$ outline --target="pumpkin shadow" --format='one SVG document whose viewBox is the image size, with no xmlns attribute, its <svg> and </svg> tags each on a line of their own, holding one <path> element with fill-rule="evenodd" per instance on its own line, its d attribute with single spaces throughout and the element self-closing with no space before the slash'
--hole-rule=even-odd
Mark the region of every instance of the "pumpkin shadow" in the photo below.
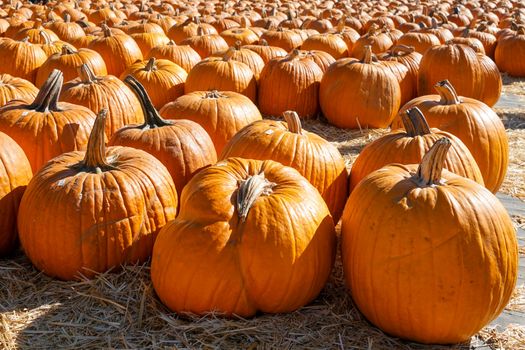
<svg viewBox="0 0 525 350">
<path fill-rule="evenodd" d="M 22 196 L 27 186 L 19 186 L 0 199 L 0 227 L 6 231 L 0 232 L 0 257 L 13 255 L 19 243 L 18 239 L 17 224 L 16 220 L 19 206 Z"/>
</svg>

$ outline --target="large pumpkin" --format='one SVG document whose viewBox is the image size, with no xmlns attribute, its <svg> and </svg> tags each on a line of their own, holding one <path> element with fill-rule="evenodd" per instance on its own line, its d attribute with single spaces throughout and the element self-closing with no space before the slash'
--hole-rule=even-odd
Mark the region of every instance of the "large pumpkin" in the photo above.
<svg viewBox="0 0 525 350">
<path fill-rule="evenodd" d="M 144 87 L 132 76 L 128 76 L 125 80 L 138 97 L 144 111 L 145 121 L 142 125 L 131 125 L 118 130 L 110 140 L 108 144 L 132 147 L 143 150 L 159 159 L 167 168 L 174 182 L 179 196 L 186 184 L 199 170 L 217 162 L 217 156 L 213 143 L 206 131 L 198 124 L 189 120 L 164 120 L 154 107 Z"/>
<path fill-rule="evenodd" d="M 482 185 L 484 184 L 482 175 L 476 162 L 470 151 L 461 140 L 452 134 L 438 129 L 429 127 L 423 113 L 415 106 L 401 115 L 404 129 L 394 130 L 370 143 L 362 150 L 352 165 L 350 176 L 350 190 L 354 189 L 363 178 L 372 172 L 392 163 L 407 164 L 415 164 L 420 162 L 424 155 L 439 138 L 446 137 L 451 140 L 451 149 L 447 154 L 444 165 L 446 169 L 456 174 L 473 180 Z"/>
<path fill-rule="evenodd" d="M 370 127 L 375 128 L 385 128 L 390 124 L 399 109 L 401 96 L 401 90 L 398 80 L 391 72 L 378 62 L 374 62 L 371 47 L 367 46 L 363 60 L 358 60 L 351 58 L 337 60 L 327 71 L 322 78 L 319 95 L 321 110 L 330 123 L 341 128 L 350 128 L 354 129 Z"/>
<path fill-rule="evenodd" d="M 319 87 L 323 74 L 321 68 L 311 59 L 310 59 L 305 51 L 294 50 L 287 56 L 283 58 L 276 58 L 267 63 L 261 73 L 259 83 L 258 106 L 263 114 L 276 116 L 280 115 L 287 110 L 295 110 L 302 118 L 311 118 L 316 116 L 319 111 L 319 104 L 318 100 L 319 92 Z"/>
<path fill-rule="evenodd" d="M 27 185 L 32 177 L 32 173 L 31 166 L 24 152 L 16 142 L 4 133 L 0 132 L 0 257 L 11 253 L 16 247 L 18 241 L 17 218 L 20 201 Z"/>
<path fill-rule="evenodd" d="M 157 232 L 169 221 L 175 218 L 177 203 L 177 196 L 174 185 L 166 168 L 152 156 L 140 150 L 124 147 L 112 147 L 106 150 L 104 131 L 105 112 L 101 112 L 95 123 L 86 152 L 72 152 L 64 154 L 47 163 L 28 185 L 20 206 L 18 225 L 21 242 L 25 252 L 34 265 L 48 275 L 67 280 L 78 278 L 80 274 L 91 277 L 97 272 L 104 272 L 121 264 L 145 261 L 150 255 Z"/>
<path fill-rule="evenodd" d="M 36 173 L 48 160 L 66 152 L 85 149 L 91 128 L 97 115 L 85 107 L 65 102 L 57 102 L 62 87 L 63 77 L 60 71 L 54 69 L 33 102 L 26 100 L 15 100 L 0 108 L 0 131 L 6 133 L 18 143 L 27 155 L 33 171 Z"/>
<path fill-rule="evenodd" d="M 261 120 L 262 116 L 257 107 L 252 101 L 245 96 L 238 93 L 227 91 L 196 91 L 180 97 L 164 106 L 159 112 L 164 118 L 171 119 L 187 119 L 196 122 L 204 128 L 211 138 L 215 147 L 217 154 L 220 154 L 228 141 L 240 130 L 247 125 L 257 120 Z"/>
<path fill-rule="evenodd" d="M 495 61 L 498 67 L 501 71 L 506 72 L 510 75 L 520 77 L 525 77 L 525 60 L 522 58 L 525 57 L 525 27 L 521 26 L 515 34 L 503 36 L 498 39 L 495 51 Z"/>
<path fill-rule="evenodd" d="M 425 156 L 419 166 L 394 164 L 371 173 L 352 192 L 345 208 L 342 221 L 342 254 L 345 279 L 356 305 L 369 320 L 384 331 L 395 336 L 424 343 L 456 343 L 466 341 L 492 320 L 503 310 L 510 298 L 516 282 L 518 257 L 515 229 L 506 210 L 494 195 L 477 183 L 442 169 L 450 142 L 445 137 L 437 142 Z"/>
<path fill-rule="evenodd" d="M 237 133 L 226 146 L 221 156 L 222 159 L 233 157 L 239 157 L 247 159 L 273 160 L 296 169 L 317 189 L 326 202 L 335 222 L 339 220 L 347 198 L 348 189 L 347 172 L 343 158 L 337 149 L 327 141 L 316 134 L 303 130 L 297 113 L 287 110 L 284 114 L 285 122 L 267 120 L 257 121 L 247 126 Z"/>
<path fill-rule="evenodd" d="M 149 60 L 137 62 L 132 65 L 120 76 L 123 81 L 127 75 L 132 75 L 144 86 L 146 90 L 150 92 L 151 99 L 154 106 L 159 109 L 169 102 L 173 101 L 184 94 L 184 84 L 187 77 L 186 71 L 182 68 L 169 60 L 150 58 Z"/>
<path fill-rule="evenodd" d="M 425 116 L 430 126 L 453 134 L 463 141 L 474 157 L 481 171 L 485 185 L 490 191 L 496 193 L 504 180 L 507 169 L 509 153 L 507 136 L 502 121 L 493 110 L 482 102 L 470 98 L 458 96 L 450 81 L 441 81 L 434 87 L 439 94 L 418 97 L 405 105 L 400 111 L 400 115 L 406 112 L 408 108 L 418 107 Z M 394 129 L 402 126 L 400 118 L 396 118 L 392 125 Z"/>
<path fill-rule="evenodd" d="M 193 178 L 184 190 L 181 199 L 181 210 L 176 220 L 168 224 L 160 233 L 155 244 L 152 260 L 151 273 L 154 288 L 161 301 L 174 311 L 201 314 L 213 311 L 228 315 L 251 316 L 258 311 L 273 313 L 290 312 L 308 303 L 316 297 L 328 279 L 335 256 L 335 228 L 327 207 L 316 189 L 295 170 L 273 161 L 246 160 L 238 158 L 230 158 L 202 171 Z"/>
</svg>

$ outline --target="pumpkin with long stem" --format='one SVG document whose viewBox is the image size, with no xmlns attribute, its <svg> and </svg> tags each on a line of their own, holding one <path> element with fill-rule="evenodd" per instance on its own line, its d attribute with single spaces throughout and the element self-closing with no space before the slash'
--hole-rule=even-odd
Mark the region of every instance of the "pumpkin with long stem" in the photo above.
<svg viewBox="0 0 525 350">
<path fill-rule="evenodd" d="M 273 313 L 289 312 L 297 309 L 313 300 L 324 286 L 330 274 L 335 255 L 335 228 L 327 207 L 317 190 L 294 169 L 272 161 L 248 160 L 237 158 L 229 158 L 199 172 L 186 186 L 181 197 L 181 209 L 177 219 L 168 224 L 160 233 L 155 244 L 152 259 L 151 276 L 155 290 L 161 301 L 174 311 L 203 314 L 214 311 L 225 315 L 252 316 L 258 311 Z"/>
<path fill-rule="evenodd" d="M 140 125 L 131 125 L 118 130 L 111 138 L 109 144 L 132 147 L 143 150 L 159 159 L 167 168 L 174 182 L 179 196 L 188 181 L 200 170 L 216 162 L 217 156 L 213 143 L 206 131 L 198 124 L 189 120 L 166 120 L 161 117 L 153 105 L 144 87 L 132 76 L 127 76 L 125 81 L 139 98 L 146 121 Z"/>
<path fill-rule="evenodd" d="M 348 189 L 347 172 L 343 158 L 337 149 L 327 141 L 316 134 L 302 129 L 301 122 L 297 113 L 293 111 L 284 111 L 285 122 L 265 120 L 255 122 L 245 127 L 237 133 L 225 147 L 220 158 L 238 157 L 263 160 L 269 159 L 279 162 L 284 165 L 292 167 L 299 171 L 319 192 L 327 204 L 336 224 L 342 212 L 347 198 Z"/>
<path fill-rule="evenodd" d="M 451 143 L 447 138 L 442 138 L 426 153 L 420 164 L 408 165 L 392 164 L 371 173 L 360 182 L 349 197 L 342 220 L 342 254 L 345 279 L 355 303 L 368 320 L 388 334 L 418 342 L 443 344 L 464 342 L 495 318 L 504 309 L 512 294 L 517 279 L 518 248 L 513 224 L 506 210 L 496 197 L 480 184 L 442 169 Z"/>
<path fill-rule="evenodd" d="M 49 160 L 63 153 L 78 150 L 84 150 L 87 144 L 89 133 L 96 117 L 95 113 L 82 106 L 58 101 L 63 81 L 62 72 L 54 70 L 40 90 L 33 102 L 16 100 L 9 103 L 0 109 L 0 131 L 6 133 L 18 143 L 27 155 L 32 168 L 35 173 Z"/>
<path fill-rule="evenodd" d="M 408 164 L 415 164 L 420 162 L 424 155 L 438 139 L 445 137 L 450 138 L 451 146 L 444 163 L 444 168 L 456 174 L 473 180 L 482 185 L 484 184 L 482 175 L 476 162 L 470 151 L 461 140 L 452 134 L 435 128 L 430 128 L 423 114 L 418 108 L 414 107 L 406 111 L 401 118 L 405 129 L 394 130 L 370 143 L 362 150 L 352 165 L 350 176 L 350 190 L 354 189 L 363 178 L 372 172 L 391 163 Z"/>
<path fill-rule="evenodd" d="M 66 280 L 78 278 L 82 275 L 90 277 L 126 263 L 135 263 L 144 261 L 150 256 L 157 233 L 166 223 L 175 217 L 177 205 L 177 193 L 168 171 L 157 159 L 143 151 L 126 147 L 113 147 L 106 149 L 104 131 L 107 112 L 102 109 L 96 120 L 85 152 L 69 152 L 55 158 L 45 165 L 29 184 L 20 205 L 18 224 L 21 243 L 26 254 L 36 267 L 51 276 Z"/>
<path fill-rule="evenodd" d="M 493 110 L 482 102 L 466 97 L 458 96 L 453 86 L 448 80 L 439 82 L 434 86 L 439 95 L 429 95 L 416 98 L 403 106 L 399 112 L 401 116 L 408 108 L 418 107 L 425 116 L 430 126 L 449 132 L 459 138 L 465 144 L 472 154 L 481 171 L 485 185 L 491 191 L 496 193 L 504 180 L 507 169 L 509 154 L 508 141 L 504 126 L 501 120 Z M 399 128 L 403 126 L 398 116 L 392 123 L 392 128 Z"/>
</svg>

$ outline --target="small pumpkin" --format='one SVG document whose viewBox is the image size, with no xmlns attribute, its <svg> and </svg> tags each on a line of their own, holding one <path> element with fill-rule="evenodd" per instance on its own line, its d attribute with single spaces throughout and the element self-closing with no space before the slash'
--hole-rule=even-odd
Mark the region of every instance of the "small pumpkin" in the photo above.
<svg viewBox="0 0 525 350">
<path fill-rule="evenodd" d="M 252 316 L 258 311 L 273 313 L 289 312 L 297 309 L 313 300 L 319 293 L 329 277 L 335 255 L 335 228 L 327 207 L 317 190 L 294 169 L 272 161 L 246 160 L 239 158 L 230 158 L 206 169 L 197 174 L 184 189 L 181 199 L 181 210 L 177 218 L 166 226 L 160 233 L 155 243 L 152 260 L 151 276 L 155 290 L 161 301 L 174 311 L 203 314 L 214 311 L 225 315 Z"/>
<path fill-rule="evenodd" d="M 199 54 L 191 47 L 187 45 L 176 45 L 174 41 L 170 40 L 167 44 L 159 45 L 152 48 L 146 58 L 149 59 L 154 57 L 158 59 L 166 59 L 171 61 L 178 65 L 188 72 L 198 63 L 202 60 Z"/>
<path fill-rule="evenodd" d="M 261 114 L 255 104 L 245 96 L 238 93 L 227 91 L 214 91 L 197 91 L 184 95 L 165 105 L 159 112 L 162 117 L 169 119 L 185 119 L 193 121 L 203 127 L 211 138 L 217 154 L 220 154 L 228 141 L 240 130 L 247 125 L 262 118 Z"/>
<path fill-rule="evenodd" d="M 326 33 L 324 34 L 319 34 L 311 36 L 306 39 L 301 46 L 301 50 L 318 50 L 326 52 L 333 56 L 336 59 L 349 56 L 349 52 L 348 47 L 345 41 L 337 34 Z"/>
<path fill-rule="evenodd" d="M 276 30 L 269 30 L 263 33 L 259 39 L 264 40 L 271 46 L 279 47 L 283 49 L 287 52 L 289 52 L 302 46 L 303 40 L 300 35 L 293 31 L 286 29 L 280 28 Z"/>
<path fill-rule="evenodd" d="M 32 83 L 35 83 L 38 70 L 47 59 L 47 54 L 37 45 L 28 42 L 27 38 L 20 41 L 4 38 L 6 39 L 0 39 L 0 73 L 5 73 L 28 80 Z"/>
<path fill-rule="evenodd" d="M 20 206 L 18 225 L 21 243 L 27 256 L 38 269 L 51 276 L 66 280 L 76 279 L 83 275 L 91 278 L 98 272 L 104 272 L 112 268 L 118 268 L 121 264 L 143 262 L 150 256 L 157 233 L 166 223 L 175 217 L 177 205 L 177 196 L 174 185 L 167 170 L 157 159 L 143 151 L 126 147 L 105 147 L 104 122 L 107 114 L 103 110 L 98 116 L 93 128 L 86 151 L 65 153 L 47 163 L 28 185 Z"/>
<path fill-rule="evenodd" d="M 262 39 L 258 45 L 253 44 L 251 45 L 246 45 L 242 47 L 255 52 L 260 55 L 266 65 L 272 58 L 284 57 L 287 55 L 287 51 L 279 47 L 275 46 L 270 46 L 266 40 Z"/>
<path fill-rule="evenodd" d="M 200 125 L 190 120 L 166 120 L 162 118 L 154 107 L 144 87 L 132 76 L 126 76 L 125 81 L 139 98 L 145 117 L 145 122 L 140 125 L 131 125 L 123 128 L 114 133 L 109 142 L 110 145 L 117 145 L 137 148 L 145 151 L 159 159 L 167 168 L 174 182 L 178 195 L 190 179 L 200 170 L 216 162 L 217 156 L 211 138 Z"/>
<path fill-rule="evenodd" d="M 10 74 L 0 74 L 0 107 L 2 107 L 13 100 L 30 100 L 34 99 L 37 95 L 39 90 L 29 81 L 21 78 L 11 76 Z"/>
<path fill-rule="evenodd" d="M 368 320 L 388 334 L 417 342 L 447 344 L 467 341 L 502 311 L 510 298 L 516 282 L 518 257 L 518 247 L 512 222 L 504 207 L 494 195 L 473 181 L 442 169 L 451 142 L 444 138 L 437 141 L 424 157 L 419 165 L 392 164 L 371 173 L 360 182 L 349 197 L 342 219 L 342 240 L 341 249 L 345 279 L 356 305 Z"/>
<path fill-rule="evenodd" d="M 228 44 L 220 35 L 216 34 L 205 34 L 200 26 L 197 31 L 197 35 L 189 37 L 179 43 L 182 45 L 187 45 L 191 47 L 203 58 L 223 53 L 228 49 Z"/>
<path fill-rule="evenodd" d="M 141 51 L 144 58 L 148 55 L 152 48 L 160 45 L 164 45 L 168 43 L 170 39 L 163 33 L 150 32 L 148 33 L 135 33 L 130 35 L 137 44 Z"/>
</svg>

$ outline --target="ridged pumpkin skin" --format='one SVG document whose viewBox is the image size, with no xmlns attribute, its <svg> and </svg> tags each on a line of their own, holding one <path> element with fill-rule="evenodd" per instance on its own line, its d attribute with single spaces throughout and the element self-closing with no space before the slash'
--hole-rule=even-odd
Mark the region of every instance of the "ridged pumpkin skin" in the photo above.
<svg viewBox="0 0 525 350">
<path fill-rule="evenodd" d="M 76 279 L 80 273 L 91 278 L 96 272 L 104 272 L 125 263 L 143 262 L 150 256 L 156 235 L 164 225 L 175 217 L 177 205 L 177 196 L 174 185 L 166 168 L 152 156 L 142 151 L 125 147 L 112 147 L 97 154 L 106 165 L 85 166 L 86 152 L 72 152 L 64 154 L 47 163 L 29 184 L 20 206 L 18 225 L 22 245 L 27 256 L 38 269 L 51 276 L 66 280 Z M 94 132 L 102 132 L 97 143 L 104 145 L 103 124 L 94 127 Z"/>
<path fill-rule="evenodd" d="M 211 57 L 202 61 L 191 69 L 188 75 L 185 85 L 185 93 L 187 94 L 191 92 L 198 91 L 218 90 L 219 91 L 231 91 L 240 93 L 244 95 L 254 102 L 256 101 L 257 87 L 256 77 L 248 65 L 230 58 L 234 54 L 235 48 L 230 48 L 226 54 L 221 58 Z"/>
<path fill-rule="evenodd" d="M 226 146 L 220 158 L 240 157 L 246 159 L 273 160 L 297 170 L 318 190 L 327 204 L 335 223 L 337 223 L 342 213 L 348 194 L 348 175 L 343 158 L 337 149 L 327 141 L 314 133 L 302 130 L 300 120 L 295 112 L 284 112 L 286 122 L 267 120 L 257 121 L 247 126 L 237 133 Z"/>
<path fill-rule="evenodd" d="M 464 342 L 492 320 L 502 311 L 510 298 L 516 282 L 518 255 L 514 227 L 506 210 L 494 195 L 475 182 L 440 169 L 436 180 L 429 184 L 419 179 L 417 165 L 405 165 L 393 164 L 371 173 L 354 190 L 348 200 L 342 220 L 342 254 L 345 279 L 356 305 L 371 322 L 390 335 L 424 343 L 444 344 Z"/>
<path fill-rule="evenodd" d="M 227 315 L 252 316 L 258 311 L 270 313 L 290 312 L 308 303 L 316 297 L 327 281 L 335 256 L 335 229 L 327 207 L 316 189 L 295 170 L 272 161 L 245 160 L 238 158 L 230 158 L 202 171 L 193 178 L 183 191 L 179 216 L 161 231 L 155 243 L 152 260 L 151 273 L 154 288 L 161 301 L 175 312 L 190 312 L 198 314 L 217 311 Z M 253 184 L 256 179 L 264 186 L 253 201 L 239 203 L 239 187 Z"/>
<path fill-rule="evenodd" d="M 435 85 L 441 95 L 421 96 L 411 101 L 401 108 L 399 113 L 405 113 L 409 108 L 418 107 L 425 116 L 429 125 L 457 136 L 469 149 L 477 163 L 483 176 L 485 187 L 494 193 L 498 191 L 506 175 L 509 155 L 508 141 L 504 126 L 501 120 L 493 110 L 482 102 L 462 96 L 458 97 L 451 84 L 446 80 Z M 393 129 L 402 127 L 398 116 L 392 124 Z"/>
<path fill-rule="evenodd" d="M 525 77 L 525 60 L 522 58 L 525 57 L 525 28 L 521 28 L 515 33 L 517 34 L 503 36 L 498 39 L 495 51 L 495 61 L 500 71 L 507 73 L 512 76 L 521 77 Z"/>
<path fill-rule="evenodd" d="M 124 80 L 127 75 L 132 75 L 142 84 L 147 91 L 155 108 L 159 109 L 166 104 L 176 99 L 184 94 L 184 84 L 188 75 L 185 70 L 176 64 L 168 60 L 151 58 L 147 61 L 137 62 L 129 67 L 121 76 L 121 80 Z"/>
<path fill-rule="evenodd" d="M 220 154 L 227 143 L 237 132 L 247 125 L 262 118 L 261 114 L 255 104 L 245 96 L 238 93 L 227 91 L 222 92 L 214 91 L 205 92 L 201 91 L 196 91 L 180 97 L 164 106 L 159 112 L 161 116 L 167 119 L 186 119 L 197 123 L 206 130 L 214 145 L 217 154 Z"/>
<path fill-rule="evenodd" d="M 27 155 L 34 174 L 49 160 L 63 153 L 78 150 L 84 150 L 87 144 L 89 134 L 96 116 L 93 112 L 82 106 L 64 102 L 58 102 L 58 98 L 62 84 L 62 72 L 54 70 L 33 102 L 16 100 L 9 103 L 0 109 L 0 131 L 6 133 L 17 142 Z"/>
<path fill-rule="evenodd" d="M 336 59 L 348 57 L 348 49 L 347 45 L 340 35 L 327 33 L 325 34 L 320 34 L 311 36 L 305 40 L 301 46 L 301 50 L 318 50 L 326 52 L 333 56 Z"/>
<path fill-rule="evenodd" d="M 118 130 L 109 141 L 109 145 L 131 147 L 143 150 L 154 156 L 166 166 L 172 178 L 179 196 L 187 182 L 200 170 L 216 162 L 217 156 L 213 143 L 206 131 L 198 124 L 189 120 L 163 120 L 153 106 L 143 86 L 132 76 L 128 76 L 125 80 L 138 96 L 145 114 L 145 122 L 140 125 L 131 125 Z"/>
<path fill-rule="evenodd" d="M 110 75 L 96 77 L 87 65 L 82 65 L 80 69 L 80 77 L 69 82 L 64 85 L 61 97 L 63 101 L 84 106 L 94 112 L 99 111 L 104 108 L 108 109 L 106 124 L 106 134 L 109 139 L 117 130 L 127 125 L 142 123 L 144 120 L 144 115 L 139 100 L 134 94 L 121 80 L 114 76 Z"/>
<path fill-rule="evenodd" d="M 379 63 L 372 62 L 372 55 L 369 46 L 366 54 L 362 61 L 351 58 L 338 60 L 329 68 L 322 78 L 319 95 L 321 110 L 330 123 L 338 127 L 355 129 L 368 127 L 375 128 L 385 128 L 390 124 L 399 109 L 401 97 L 401 90 L 398 80 L 392 73 Z"/>
<path fill-rule="evenodd" d="M 74 79 L 78 76 L 78 68 L 83 64 L 87 64 L 96 76 L 103 76 L 107 75 L 106 65 L 101 55 L 94 51 L 89 49 L 81 49 L 75 51 L 66 45 L 62 47 L 62 52 L 54 54 L 47 59 L 37 72 L 36 81 L 36 86 L 41 87 L 44 83 L 51 72 L 55 69 L 59 69 L 64 75 L 64 81 L 67 82 Z"/>
<path fill-rule="evenodd" d="M 319 92 L 319 87 L 323 74 L 321 68 L 311 59 L 307 55 L 304 51 L 295 50 L 290 54 L 283 58 L 277 58 L 267 63 L 261 73 L 259 81 L 258 106 L 263 115 L 280 116 L 285 110 L 294 110 L 303 118 L 311 118 L 316 116 L 319 111 L 319 104 L 318 100 Z"/>
<path fill-rule="evenodd" d="M 246 45 L 242 47 L 255 52 L 260 55 L 266 65 L 271 59 L 279 57 L 285 57 L 288 52 L 280 47 L 274 46 L 269 46 L 265 39 L 259 41 L 262 43 L 258 45 Z"/>
<path fill-rule="evenodd" d="M 363 178 L 374 171 L 392 163 L 407 164 L 415 164 L 420 163 L 423 157 L 436 141 L 444 137 L 450 138 L 451 146 L 446 158 L 444 168 L 456 174 L 470 179 L 484 186 L 482 174 L 474 158 L 469 150 L 461 140 L 452 134 L 435 128 L 430 129 L 421 111 L 416 107 L 407 111 L 403 119 L 404 128 L 395 130 L 383 136 L 368 144 L 360 153 L 352 165 L 350 176 L 350 192 L 354 189 Z"/>
<path fill-rule="evenodd" d="M 39 68 L 46 60 L 48 56 L 39 46 L 26 41 L 17 41 L 7 38 L 0 38 L 0 73 L 6 73 L 16 77 L 22 78 L 27 80 L 34 84 L 36 80 L 37 72 Z"/>
<path fill-rule="evenodd" d="M 33 100 L 37 95 L 39 90 L 29 81 L 25 79 L 14 77 L 9 74 L 0 74 L 0 107 L 2 107 L 9 102 L 13 100 Z"/>
<path fill-rule="evenodd" d="M 174 41 L 171 41 L 166 44 L 157 46 L 151 49 L 149 53 L 146 58 L 166 59 L 172 61 L 180 66 L 188 72 L 198 63 L 201 61 L 201 57 L 194 49 L 187 45 L 176 45 Z"/>
<path fill-rule="evenodd" d="M 18 241 L 17 218 L 20 201 L 27 185 L 32 177 L 32 173 L 31 166 L 24 152 L 16 142 L 6 134 L 0 132 L 0 257 L 12 253 L 16 246 Z"/>
</svg>

